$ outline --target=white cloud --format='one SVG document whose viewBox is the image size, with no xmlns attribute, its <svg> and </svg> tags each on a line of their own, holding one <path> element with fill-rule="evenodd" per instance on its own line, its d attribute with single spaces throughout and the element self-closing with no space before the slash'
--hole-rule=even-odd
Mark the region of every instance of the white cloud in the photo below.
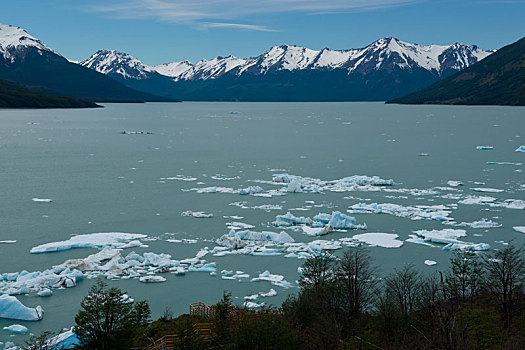
<svg viewBox="0 0 525 350">
<path fill-rule="evenodd" d="M 342 11 L 351 11 L 374 10 L 389 7 L 407 5 L 421 0 L 116 0 L 109 4 L 106 0 L 99 5 L 94 5 L 89 8 L 93 11 L 107 14 L 117 18 L 152 18 L 158 21 L 191 25 L 203 28 L 210 28 L 225 27 L 263 31 L 272 31 L 272 29 L 260 25 L 233 23 L 231 22 L 242 22 L 244 18 L 255 15 L 281 13 L 302 13 L 306 14 L 335 13 Z"/>
</svg>

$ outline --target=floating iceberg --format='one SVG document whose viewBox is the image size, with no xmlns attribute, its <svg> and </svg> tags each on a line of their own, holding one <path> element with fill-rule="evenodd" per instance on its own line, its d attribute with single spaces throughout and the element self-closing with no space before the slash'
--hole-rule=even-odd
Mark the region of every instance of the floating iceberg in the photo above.
<svg viewBox="0 0 525 350">
<path fill-rule="evenodd" d="M 181 175 L 177 175 L 173 177 L 160 178 L 160 180 L 174 180 L 190 182 L 198 180 L 197 179 L 196 177 Z"/>
<path fill-rule="evenodd" d="M 494 207 L 503 207 L 509 209 L 525 209 L 525 200 L 509 199 L 507 199 L 502 202 L 494 203 L 488 203 L 489 206 Z"/>
<path fill-rule="evenodd" d="M 525 226 L 514 226 L 513 229 L 518 232 L 525 233 Z"/>
<path fill-rule="evenodd" d="M 211 213 L 207 213 L 199 211 L 195 212 L 189 210 L 181 213 L 181 216 L 191 217 L 200 218 L 212 218 L 213 216 L 213 214 Z"/>
<path fill-rule="evenodd" d="M 32 198 L 33 203 L 34 202 L 43 203 L 47 203 L 52 202 L 52 199 L 36 198 Z"/>
<path fill-rule="evenodd" d="M 396 239 L 399 237 L 397 234 L 383 233 L 365 233 L 363 234 L 354 235 L 353 238 L 354 239 L 372 246 L 377 246 L 387 248 L 398 248 L 402 246 L 403 242 Z"/>
<path fill-rule="evenodd" d="M 422 230 L 414 231 L 415 234 L 421 237 L 426 241 L 443 244 L 456 243 L 463 243 L 457 239 L 466 236 L 466 231 L 459 229 L 443 229 L 441 230 Z"/>
<path fill-rule="evenodd" d="M 311 225 L 315 222 L 310 218 L 304 217 L 297 217 L 292 214 L 293 213 L 287 212 L 287 214 L 283 215 L 277 215 L 275 220 L 273 224 L 276 226 L 292 226 L 304 224 L 307 225 Z"/>
<path fill-rule="evenodd" d="M 331 226 L 327 225 L 323 227 L 315 227 L 303 226 L 301 227 L 304 233 L 309 236 L 320 236 L 325 235 L 331 232 L 333 232 L 333 228 Z"/>
<path fill-rule="evenodd" d="M 496 198 L 487 196 L 473 196 L 469 195 L 464 199 L 458 202 L 461 204 L 472 205 L 482 205 L 490 203 L 496 201 Z"/>
<path fill-rule="evenodd" d="M 492 146 L 477 146 L 476 149 L 479 150 L 492 150 L 495 148 Z"/>
<path fill-rule="evenodd" d="M 484 218 L 481 220 L 469 223 L 461 223 L 474 228 L 480 229 L 497 228 L 502 226 L 502 225 L 498 223 L 491 220 L 488 220 Z"/>
<path fill-rule="evenodd" d="M 99 233 L 85 234 L 74 236 L 69 239 L 64 241 L 47 243 L 32 248 L 30 252 L 33 253 L 41 253 L 56 252 L 79 248 L 99 248 L 104 247 L 125 248 L 135 246 L 143 246 L 140 242 L 135 240 L 148 237 L 147 235 L 141 234 L 114 232 L 108 233 Z M 134 243 L 130 245 L 131 241 Z"/>
<path fill-rule="evenodd" d="M 4 294 L 0 296 L 0 318 L 13 319 L 17 320 L 32 321 L 37 321 L 43 319 L 43 310 L 40 305 L 35 308 L 31 308 L 24 306 L 16 297 Z"/>
<path fill-rule="evenodd" d="M 71 329 L 60 334 L 50 339 L 47 346 L 57 347 L 59 349 L 75 349 L 80 343 L 80 341 L 76 335 L 73 331 L 73 326 Z"/>
<path fill-rule="evenodd" d="M 525 152 L 525 145 L 523 145 L 519 147 L 514 151 L 517 152 Z"/>
<path fill-rule="evenodd" d="M 424 263 L 425 264 L 429 266 L 432 266 L 437 264 L 437 262 L 432 260 L 425 260 Z"/>
<path fill-rule="evenodd" d="M 0 241 L 0 244 L 13 244 L 17 242 L 16 240 L 2 240 L 4 241 Z"/>
<path fill-rule="evenodd" d="M 428 206 L 417 206 L 413 207 L 407 206 L 405 207 L 397 204 L 387 203 L 359 203 L 351 206 L 348 212 L 356 214 L 359 213 L 373 213 L 377 214 L 381 213 L 394 215 L 395 216 L 409 218 L 412 220 L 420 220 L 424 219 L 428 220 L 447 221 L 453 220 L 449 217 L 451 208 L 442 205 Z"/>
<path fill-rule="evenodd" d="M 472 191 L 481 192 L 499 193 L 504 192 L 504 190 L 491 188 L 471 188 Z"/>
<path fill-rule="evenodd" d="M 303 192 L 302 187 L 302 185 L 297 178 L 294 178 L 288 183 L 287 192 L 298 193 Z"/>
<path fill-rule="evenodd" d="M 18 334 L 23 334 L 27 332 L 28 331 L 27 327 L 18 324 L 14 324 L 10 326 L 3 327 L 3 330 Z"/>
<path fill-rule="evenodd" d="M 278 215 L 273 223 L 276 226 L 291 226 L 306 225 L 311 226 L 314 228 L 319 228 L 319 230 L 315 230 L 303 229 L 304 232 L 309 235 L 320 235 L 328 233 L 335 229 L 366 229 L 366 224 L 356 224 L 356 218 L 343 214 L 337 210 L 331 213 L 333 214 L 321 213 L 317 214 L 313 219 L 306 217 L 299 217 L 295 216 L 289 212 L 284 215 Z"/>
<path fill-rule="evenodd" d="M 442 248 L 444 249 L 442 250 L 457 250 L 457 249 L 461 250 L 478 251 L 485 251 L 490 249 L 490 245 L 486 243 L 478 243 L 464 242 L 462 243 L 451 243 Z"/>
<path fill-rule="evenodd" d="M 143 276 L 139 278 L 139 281 L 145 283 L 154 283 L 165 282 L 166 280 L 165 278 L 161 276 L 149 275 L 147 276 Z"/>
<path fill-rule="evenodd" d="M 227 228 L 231 230 L 234 230 L 245 229 L 243 230 L 255 228 L 255 226 L 248 224 L 240 222 L 230 222 L 226 223 Z"/>
<path fill-rule="evenodd" d="M 267 270 L 260 274 L 259 273 L 259 277 L 253 278 L 252 278 L 251 282 L 268 281 L 272 283 L 274 285 L 280 286 L 284 288 L 288 288 L 292 287 L 292 284 L 284 279 L 284 276 L 280 275 L 272 274 Z"/>
<path fill-rule="evenodd" d="M 276 296 L 277 294 L 277 292 L 272 288 L 271 287 L 270 291 L 265 293 L 266 292 L 259 292 L 259 295 L 262 297 L 269 297 Z"/>
<path fill-rule="evenodd" d="M 463 186 L 463 183 L 460 181 L 451 180 L 447 182 L 447 185 L 453 187 Z"/>
</svg>

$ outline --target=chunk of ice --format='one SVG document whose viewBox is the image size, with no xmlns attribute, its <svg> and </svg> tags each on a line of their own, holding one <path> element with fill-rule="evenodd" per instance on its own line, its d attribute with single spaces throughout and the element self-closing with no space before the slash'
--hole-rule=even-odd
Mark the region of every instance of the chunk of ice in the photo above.
<svg viewBox="0 0 525 350">
<path fill-rule="evenodd" d="M 37 321 L 43 319 L 43 310 L 40 305 L 35 308 L 31 308 L 24 306 L 16 297 L 4 294 L 0 296 L 0 318 L 13 319 L 17 320 L 32 321 Z"/>
<path fill-rule="evenodd" d="M 429 266 L 432 266 L 437 264 L 437 262 L 432 260 L 425 260 L 424 263 Z"/>
<path fill-rule="evenodd" d="M 14 324 L 10 326 L 3 327 L 3 330 L 18 334 L 23 334 L 27 332 L 28 331 L 27 327 L 18 324 Z"/>
<path fill-rule="evenodd" d="M 107 246 L 111 247 L 120 248 L 126 247 L 126 244 L 133 240 L 147 237 L 147 235 L 141 234 L 114 232 L 108 233 L 97 233 L 85 234 L 74 236 L 67 240 L 63 241 L 47 243 L 32 248 L 30 252 L 33 253 L 42 253 L 55 252 L 79 248 L 98 248 Z"/>
<path fill-rule="evenodd" d="M 353 235 L 353 239 L 363 242 L 372 246 L 377 246 L 387 248 L 398 248 L 402 246 L 403 242 L 396 239 L 399 237 L 397 234 L 385 233 L 365 233 L 363 234 Z"/>
</svg>

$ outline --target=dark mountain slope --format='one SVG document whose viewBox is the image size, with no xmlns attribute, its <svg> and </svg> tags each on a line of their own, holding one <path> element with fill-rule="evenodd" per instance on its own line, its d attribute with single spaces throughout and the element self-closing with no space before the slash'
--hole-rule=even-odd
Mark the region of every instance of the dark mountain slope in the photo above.
<svg viewBox="0 0 525 350">
<path fill-rule="evenodd" d="M 18 86 L 12 85 L 4 81 L 0 81 L 0 108 L 93 108 L 100 107 L 94 103 L 74 98 L 59 96 L 53 96 L 29 91 Z"/>
<path fill-rule="evenodd" d="M 427 88 L 404 97 L 389 101 L 389 103 L 412 104 L 442 104 L 465 105 L 504 105 L 525 106 L 525 37 L 518 41 L 499 50 L 486 58 L 464 70 L 440 81 Z"/>
</svg>

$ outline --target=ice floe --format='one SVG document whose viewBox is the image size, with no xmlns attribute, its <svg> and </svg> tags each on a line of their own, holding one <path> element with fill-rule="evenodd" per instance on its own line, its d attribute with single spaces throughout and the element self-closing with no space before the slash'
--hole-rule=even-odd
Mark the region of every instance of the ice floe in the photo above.
<svg viewBox="0 0 525 350">
<path fill-rule="evenodd" d="M 261 232 L 249 231 L 251 230 L 239 231 L 232 230 L 226 235 L 224 235 L 217 239 L 217 244 L 228 248 L 237 249 L 245 248 L 247 246 L 252 242 L 272 243 L 281 244 L 288 243 L 292 243 L 296 241 L 293 238 L 285 232 L 283 231 L 279 233 L 265 231 Z"/>
<path fill-rule="evenodd" d="M 464 199 L 458 202 L 461 204 L 472 205 L 482 205 L 494 202 L 498 198 L 486 196 L 475 196 L 469 195 Z"/>
<path fill-rule="evenodd" d="M 492 146 L 477 146 L 476 149 L 479 150 L 492 150 L 495 148 Z"/>
<path fill-rule="evenodd" d="M 425 264 L 429 266 L 433 266 L 437 264 L 437 262 L 432 260 L 425 260 L 424 263 Z"/>
<path fill-rule="evenodd" d="M 519 147 L 514 151 L 517 152 L 525 152 L 525 145 L 523 145 Z"/>
<path fill-rule="evenodd" d="M 409 218 L 412 220 L 420 220 L 424 219 L 429 220 L 446 221 L 453 220 L 449 216 L 451 212 L 451 208 L 443 205 L 425 206 L 422 205 L 418 206 L 405 206 L 389 203 L 360 203 L 350 206 L 348 212 L 352 214 L 368 214 L 372 213 L 377 214 L 390 214 L 395 216 Z"/>
<path fill-rule="evenodd" d="M 400 237 L 396 234 L 386 233 L 365 233 L 363 234 L 354 235 L 353 238 L 354 239 L 372 246 L 377 246 L 387 248 L 400 248 L 404 243 L 396 238 Z"/>
<path fill-rule="evenodd" d="M 43 310 L 41 306 L 37 306 L 36 308 L 32 308 L 24 306 L 16 297 L 6 294 L 2 294 L 0 297 L 0 318 L 13 319 L 17 320 L 32 321 L 40 321 L 43 317 Z"/>
<path fill-rule="evenodd" d="M 167 279 L 161 276 L 151 275 L 146 275 L 148 276 L 143 276 L 139 278 L 139 281 L 145 283 L 154 283 L 165 282 L 166 280 Z"/>
<path fill-rule="evenodd" d="M 464 184 L 460 181 L 453 180 L 449 180 L 448 182 L 447 180 L 447 184 L 452 187 L 464 186 L 462 185 Z"/>
<path fill-rule="evenodd" d="M 11 332 L 17 334 L 23 334 L 27 332 L 28 331 L 27 327 L 18 324 L 14 324 L 9 326 L 3 327 L 3 330 Z"/>
<path fill-rule="evenodd" d="M 0 244 L 13 244 L 17 242 L 16 240 L 2 240 L 4 241 L 0 241 Z"/>
<path fill-rule="evenodd" d="M 434 243 L 445 244 L 442 250 L 456 250 L 456 249 L 477 251 L 490 249 L 490 245 L 486 243 L 482 243 L 464 242 L 457 239 L 466 236 L 466 231 L 457 229 L 443 229 L 441 230 L 422 230 L 414 231 L 415 234 L 423 238 L 424 241 L 432 242 Z"/>
<path fill-rule="evenodd" d="M 47 203 L 52 202 L 52 199 L 38 198 L 32 198 L 33 203 L 34 202 L 41 203 Z"/>
<path fill-rule="evenodd" d="M 286 281 L 282 275 L 272 274 L 267 270 L 261 273 L 260 273 L 258 277 L 254 278 L 251 279 L 251 282 L 267 281 L 271 282 L 271 284 L 285 288 L 289 288 L 293 286 L 290 282 Z"/>
<path fill-rule="evenodd" d="M 227 222 L 226 225 L 228 229 L 233 230 L 239 230 L 239 229 L 243 230 L 255 228 L 255 226 L 253 225 L 248 224 L 240 222 Z"/>
<path fill-rule="evenodd" d="M 32 253 L 43 253 L 63 251 L 78 248 L 99 248 L 104 247 L 125 248 L 141 246 L 146 247 L 137 239 L 146 238 L 148 235 L 131 233 L 113 232 L 107 233 L 97 233 L 85 234 L 74 236 L 67 240 L 63 241 L 47 243 L 34 247 L 29 251 Z"/>
<path fill-rule="evenodd" d="M 213 218 L 213 214 L 211 213 L 207 213 L 200 211 L 194 211 L 188 210 L 181 213 L 181 216 L 191 217 L 200 218 Z"/>
<path fill-rule="evenodd" d="M 525 233 L 525 226 L 514 226 L 513 229 L 518 232 Z"/>
<path fill-rule="evenodd" d="M 196 177 L 181 175 L 177 175 L 173 177 L 159 178 L 162 180 L 175 180 L 189 182 L 196 181 L 197 179 Z"/>
<path fill-rule="evenodd" d="M 503 192 L 505 191 L 501 189 L 489 188 L 471 188 L 472 191 L 481 192 L 499 193 Z"/>
</svg>

